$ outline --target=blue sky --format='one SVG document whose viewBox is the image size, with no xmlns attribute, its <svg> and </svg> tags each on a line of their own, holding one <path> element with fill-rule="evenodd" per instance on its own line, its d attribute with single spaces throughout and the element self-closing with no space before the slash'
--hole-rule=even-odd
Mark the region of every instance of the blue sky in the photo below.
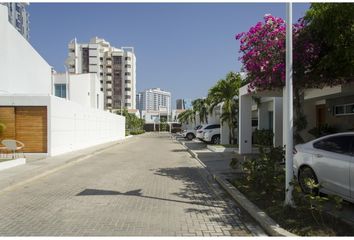
<svg viewBox="0 0 354 240">
<path fill-rule="evenodd" d="M 177 98 L 196 98 L 205 96 L 209 88 L 230 71 L 239 71 L 241 67 L 238 56 L 239 43 L 234 39 L 235 34 L 245 31 L 262 19 L 265 14 L 269 13 L 276 16 L 285 18 L 285 3 L 236 3 L 220 4 L 212 3 L 206 4 L 134 3 L 42 3 L 31 3 L 28 8 L 30 15 L 30 42 L 41 55 L 58 71 L 64 71 L 64 62 L 67 55 L 67 45 L 70 40 L 76 37 L 79 42 L 88 42 L 91 37 L 98 36 L 108 41 L 115 47 L 128 46 L 134 46 L 137 59 L 137 91 L 143 90 L 147 88 L 158 87 L 172 92 L 173 107 Z M 310 4 L 302 3 L 293 3 L 293 20 L 303 16 Z"/>
</svg>

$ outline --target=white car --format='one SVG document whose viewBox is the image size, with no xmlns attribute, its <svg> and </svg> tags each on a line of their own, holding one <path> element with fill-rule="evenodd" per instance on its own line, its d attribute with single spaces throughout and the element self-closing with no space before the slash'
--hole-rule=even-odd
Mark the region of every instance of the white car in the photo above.
<svg viewBox="0 0 354 240">
<path fill-rule="evenodd" d="M 210 143 L 216 144 L 220 144 L 220 125 L 218 124 L 214 124 L 209 126 L 204 129 L 203 140 L 204 141 Z"/>
<path fill-rule="evenodd" d="M 297 178 L 302 189 L 306 194 L 312 191 L 306 184 L 306 179 L 311 179 L 316 183 L 320 183 L 320 191 L 324 193 L 337 195 L 348 201 L 354 202 L 354 132 L 344 132 L 325 136 L 314 140 L 304 144 L 296 145 L 294 151 L 294 173 Z"/>
<path fill-rule="evenodd" d="M 196 131 L 203 126 L 199 125 L 194 128 L 192 129 L 189 129 L 182 131 L 182 135 L 183 137 L 189 139 L 187 140 L 191 140 L 195 138 L 196 136 Z"/>
<path fill-rule="evenodd" d="M 202 125 L 202 127 L 201 128 L 197 130 L 196 137 L 200 140 L 204 141 L 204 133 L 209 130 L 217 128 L 220 128 L 220 124 L 205 124 L 207 125 Z"/>
</svg>

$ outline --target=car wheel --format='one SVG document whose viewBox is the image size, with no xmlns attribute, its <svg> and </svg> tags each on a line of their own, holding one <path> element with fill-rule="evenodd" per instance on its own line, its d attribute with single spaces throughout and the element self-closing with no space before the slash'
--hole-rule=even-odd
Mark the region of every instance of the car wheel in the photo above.
<svg viewBox="0 0 354 240">
<path fill-rule="evenodd" d="M 211 140 L 213 141 L 210 141 L 214 144 L 220 144 L 220 136 L 218 135 L 214 135 L 216 136 L 213 136 Z"/>
<path fill-rule="evenodd" d="M 312 188 L 308 185 L 308 181 L 310 181 L 315 184 L 318 184 L 318 181 L 316 176 L 313 170 L 309 167 L 304 167 L 300 169 L 298 179 L 301 190 L 306 194 L 313 194 L 317 195 L 319 193 L 319 189 L 317 187 L 313 188 Z"/>
<path fill-rule="evenodd" d="M 186 137 L 188 140 L 192 140 L 194 138 L 194 134 L 190 133 L 189 132 L 186 136 Z"/>
</svg>

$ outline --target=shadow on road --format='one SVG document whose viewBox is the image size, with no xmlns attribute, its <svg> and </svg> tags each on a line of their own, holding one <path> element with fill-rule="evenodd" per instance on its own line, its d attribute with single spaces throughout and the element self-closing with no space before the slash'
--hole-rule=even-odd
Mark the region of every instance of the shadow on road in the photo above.
<svg viewBox="0 0 354 240">
<path fill-rule="evenodd" d="M 197 205 L 195 208 L 189 208 L 185 209 L 185 212 L 197 214 L 206 214 L 211 222 L 217 222 L 220 224 L 225 226 L 230 225 L 235 226 L 239 225 L 241 215 L 241 211 L 230 199 L 224 192 L 218 192 L 210 187 L 200 175 L 199 171 L 200 169 L 196 167 L 178 167 L 174 168 L 162 168 L 154 170 L 156 175 L 167 177 L 184 182 L 184 187 L 173 194 L 181 198 L 192 201 Z M 208 208 L 199 206 L 213 206 Z M 242 213 L 243 220 L 246 220 L 246 219 Z M 247 221 L 250 219 L 247 216 Z"/>
<path fill-rule="evenodd" d="M 91 189 L 90 189 L 86 189 L 76 195 L 77 196 L 110 196 L 114 195 L 129 196 L 134 196 L 151 199 L 167 201 L 174 202 L 184 203 L 188 204 L 192 204 L 210 207 L 219 207 L 217 206 L 209 205 L 202 202 L 192 201 L 184 201 L 180 200 L 163 198 L 151 196 L 147 196 L 142 194 L 142 189 L 138 189 L 125 192 L 114 191 L 112 190 Z"/>
</svg>

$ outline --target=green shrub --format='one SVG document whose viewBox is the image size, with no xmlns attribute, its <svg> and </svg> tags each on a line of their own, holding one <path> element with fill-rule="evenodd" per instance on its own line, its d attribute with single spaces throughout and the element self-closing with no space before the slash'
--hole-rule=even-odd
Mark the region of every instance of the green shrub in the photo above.
<svg viewBox="0 0 354 240">
<path fill-rule="evenodd" d="M 254 144 L 257 144 L 261 146 L 272 146 L 273 144 L 273 137 L 274 135 L 272 130 L 264 129 L 260 130 L 256 129 L 253 134 L 253 138 Z"/>
<path fill-rule="evenodd" d="M 324 136 L 330 134 L 338 132 L 336 131 L 338 130 L 334 127 L 327 125 L 329 124 L 324 124 L 324 125 L 310 129 L 308 132 L 316 138 Z"/>
<path fill-rule="evenodd" d="M 145 130 L 131 130 L 130 133 L 130 135 L 137 135 L 145 133 Z"/>
</svg>

